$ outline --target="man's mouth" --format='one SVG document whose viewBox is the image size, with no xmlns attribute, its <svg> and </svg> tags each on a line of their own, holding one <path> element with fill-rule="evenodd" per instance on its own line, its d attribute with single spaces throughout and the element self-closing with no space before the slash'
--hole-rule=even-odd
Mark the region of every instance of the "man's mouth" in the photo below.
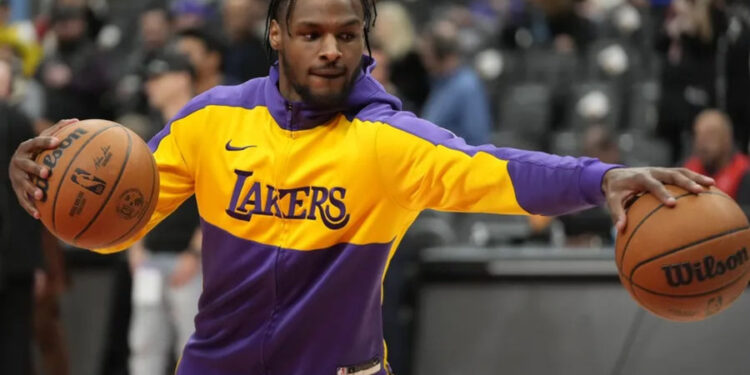
<svg viewBox="0 0 750 375">
<path fill-rule="evenodd" d="M 321 77 L 327 79 L 334 79 L 339 78 L 345 75 L 346 69 L 342 68 L 330 67 L 320 68 L 311 69 L 310 74 L 316 76 Z"/>
</svg>

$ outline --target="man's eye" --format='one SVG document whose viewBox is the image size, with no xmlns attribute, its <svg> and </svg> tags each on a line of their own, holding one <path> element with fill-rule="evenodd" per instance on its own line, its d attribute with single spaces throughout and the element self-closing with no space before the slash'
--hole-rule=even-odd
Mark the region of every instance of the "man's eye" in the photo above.
<svg viewBox="0 0 750 375">
<path fill-rule="evenodd" d="M 302 35 L 305 40 L 311 41 L 316 39 L 320 36 L 316 33 L 306 33 Z"/>
<path fill-rule="evenodd" d="M 342 33 L 344 34 L 340 34 L 339 38 L 342 40 L 346 41 L 350 41 L 354 39 L 355 37 L 356 36 L 352 33 Z"/>
</svg>

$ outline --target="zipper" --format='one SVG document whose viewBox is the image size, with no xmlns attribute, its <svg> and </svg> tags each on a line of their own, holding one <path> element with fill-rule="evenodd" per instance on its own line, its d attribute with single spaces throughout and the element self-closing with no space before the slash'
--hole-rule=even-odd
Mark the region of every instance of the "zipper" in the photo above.
<svg viewBox="0 0 750 375">
<path fill-rule="evenodd" d="M 281 297 L 279 293 L 279 271 L 278 267 L 282 254 L 281 249 L 287 245 L 288 239 L 288 232 L 287 221 L 282 215 L 280 219 L 281 230 L 279 243 L 275 250 L 274 257 L 274 301 L 270 316 L 265 328 L 265 332 L 261 346 L 261 358 L 264 375 L 272 375 L 272 370 L 273 364 L 268 361 L 266 349 L 272 344 L 273 334 L 277 328 L 278 320 L 281 308 Z M 273 176 L 273 184 L 279 189 L 283 188 L 287 182 L 284 178 L 289 167 L 293 140 L 295 138 L 294 133 L 294 108 L 291 103 L 287 103 L 287 116 L 286 120 L 289 128 L 290 139 L 286 140 L 278 166 L 275 166 L 275 170 Z"/>
<path fill-rule="evenodd" d="M 294 108 L 292 103 L 287 103 L 287 124 L 289 129 L 290 135 L 290 137 L 294 138 L 294 132 L 295 128 L 294 121 Z"/>
</svg>

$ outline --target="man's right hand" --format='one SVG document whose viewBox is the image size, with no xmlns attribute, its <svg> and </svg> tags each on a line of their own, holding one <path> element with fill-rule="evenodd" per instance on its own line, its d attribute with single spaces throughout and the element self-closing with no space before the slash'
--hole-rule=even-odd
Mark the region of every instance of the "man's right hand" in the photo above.
<svg viewBox="0 0 750 375">
<path fill-rule="evenodd" d="M 9 177 L 14 191 L 21 206 L 31 215 L 38 220 L 40 216 L 34 204 L 34 200 L 41 200 L 43 197 L 43 191 L 33 184 L 33 178 L 37 177 L 45 179 L 49 177 L 49 168 L 35 162 L 34 158 L 42 151 L 56 148 L 59 144 L 60 140 L 52 135 L 64 127 L 80 121 L 77 119 L 61 120 L 53 126 L 45 130 L 38 136 L 21 143 L 16 150 L 11 159 L 9 166 Z"/>
</svg>

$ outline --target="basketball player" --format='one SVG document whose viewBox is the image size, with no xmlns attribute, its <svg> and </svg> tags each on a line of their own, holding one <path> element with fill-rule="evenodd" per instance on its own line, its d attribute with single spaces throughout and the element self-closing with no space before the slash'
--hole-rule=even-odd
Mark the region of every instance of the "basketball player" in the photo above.
<svg viewBox="0 0 750 375">
<path fill-rule="evenodd" d="M 284 375 L 388 374 L 381 319 L 381 285 L 388 263 L 406 230 L 422 209 L 515 214 L 533 213 L 554 215 L 608 203 L 619 230 L 625 226 L 624 201 L 633 194 L 649 190 L 670 206 L 676 203 L 661 183 L 676 184 L 697 193 L 712 180 L 682 169 L 644 168 L 619 168 L 588 158 L 574 158 L 489 146 L 470 146 L 447 131 L 400 110 L 400 103 L 369 75 L 375 63 L 365 52 L 375 12 L 372 0 L 272 0 L 269 6 L 269 45 L 279 55 L 268 76 L 230 87 L 218 87 L 196 97 L 149 143 L 160 170 L 161 188 L 157 207 L 146 229 L 130 240 L 135 241 L 194 193 L 198 202 L 203 233 L 204 287 L 195 321 L 196 331 L 184 349 L 177 375 L 271 374 Z M 32 161 L 31 155 L 60 142 L 46 135 L 25 142 L 15 153 L 10 173 L 18 199 L 31 215 L 38 217 L 33 201 L 42 195 L 29 181 L 29 174 L 46 178 L 50 171 Z M 105 254 L 126 248 L 128 244 L 117 248 L 95 249 Z"/>
</svg>

